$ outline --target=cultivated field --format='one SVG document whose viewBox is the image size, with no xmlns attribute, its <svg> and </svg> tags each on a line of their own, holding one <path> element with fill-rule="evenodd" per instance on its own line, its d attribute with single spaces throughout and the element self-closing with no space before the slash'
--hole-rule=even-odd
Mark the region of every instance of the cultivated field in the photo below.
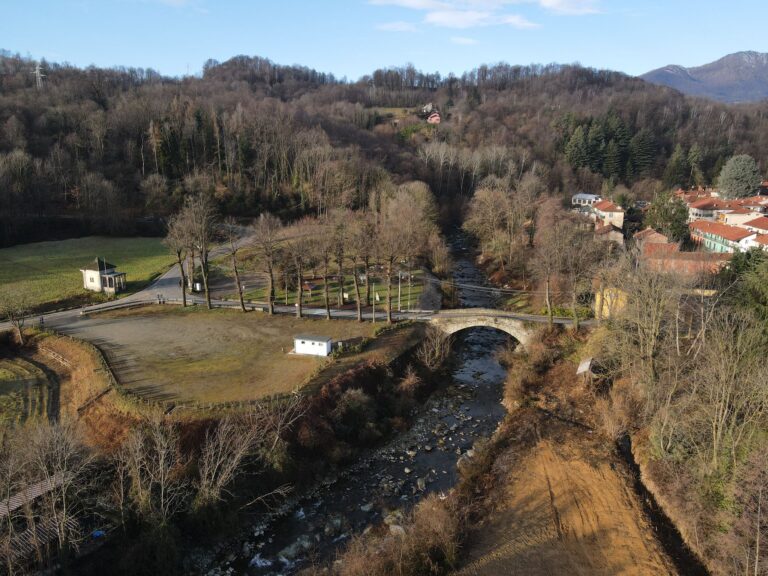
<svg viewBox="0 0 768 576">
<path fill-rule="evenodd" d="M 127 388 L 151 400 L 214 403 L 256 399 L 273 394 L 289 392 L 305 384 L 324 367 L 334 367 L 340 361 L 289 354 L 293 346 L 292 336 L 296 334 L 317 334 L 354 342 L 373 335 L 374 324 L 340 320 L 298 319 L 288 316 L 270 316 L 257 312 L 245 314 L 231 310 L 216 310 L 184 309 L 173 307 L 148 307 L 135 310 L 98 314 L 77 323 L 66 331 L 71 335 L 97 344 L 105 351 L 121 383 Z M 351 356 L 341 362 L 359 361 L 379 349 L 375 343 L 368 352 Z"/>
<path fill-rule="evenodd" d="M 28 295 L 31 304 L 39 310 L 82 304 L 100 298 L 94 294 L 86 292 L 82 287 L 82 276 L 78 269 L 99 256 L 116 265 L 119 271 L 127 273 L 128 293 L 144 286 L 172 263 L 171 257 L 159 238 L 123 238 L 87 237 L 76 239 L 35 243 L 0 249 L 0 288 Z"/>
</svg>

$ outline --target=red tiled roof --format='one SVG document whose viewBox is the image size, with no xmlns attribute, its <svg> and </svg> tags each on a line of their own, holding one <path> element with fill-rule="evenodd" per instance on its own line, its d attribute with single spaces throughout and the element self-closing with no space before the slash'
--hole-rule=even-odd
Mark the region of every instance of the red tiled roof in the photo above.
<svg viewBox="0 0 768 576">
<path fill-rule="evenodd" d="M 655 257 L 659 255 L 675 253 L 679 251 L 679 245 L 676 243 L 650 243 L 643 246 L 642 252 L 643 256 Z"/>
<path fill-rule="evenodd" d="M 734 254 L 728 253 L 702 252 L 675 252 L 671 253 L 654 255 L 649 255 L 650 259 L 657 259 L 683 261 L 716 262 L 722 262 L 731 260 Z"/>
<path fill-rule="evenodd" d="M 751 197 L 742 198 L 734 201 L 737 205 L 742 206 L 764 206 L 768 201 L 767 197 L 761 196 L 753 196 Z"/>
<path fill-rule="evenodd" d="M 744 229 L 733 226 L 715 222 L 711 222 L 704 220 L 697 220 L 689 224 L 691 231 L 699 231 L 703 233 L 708 233 L 719 236 L 733 242 L 738 242 L 754 234 L 754 233 Z"/>
<path fill-rule="evenodd" d="M 768 217 L 762 216 L 742 224 L 747 227 L 756 228 L 761 230 L 768 231 Z"/>
<path fill-rule="evenodd" d="M 725 208 L 728 204 L 716 198 L 703 198 L 694 201 L 689 204 L 689 208 L 700 209 L 704 210 L 711 209 L 718 209 Z"/>
<path fill-rule="evenodd" d="M 614 212 L 623 212 L 625 211 L 610 201 L 608 200 L 603 200 L 596 203 L 592 206 L 598 211 L 611 213 Z"/>
<path fill-rule="evenodd" d="M 768 245 L 768 234 L 761 234 L 756 236 L 755 241 L 757 244 L 764 245 Z"/>
<path fill-rule="evenodd" d="M 633 235 L 634 238 L 640 240 L 652 234 L 656 233 L 656 231 L 652 228 L 649 227 L 645 229 L 637 232 Z"/>
</svg>

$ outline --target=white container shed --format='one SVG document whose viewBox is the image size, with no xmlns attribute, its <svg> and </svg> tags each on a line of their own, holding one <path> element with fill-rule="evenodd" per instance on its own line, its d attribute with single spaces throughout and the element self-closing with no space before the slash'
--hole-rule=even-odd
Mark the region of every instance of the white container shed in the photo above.
<svg viewBox="0 0 768 576">
<path fill-rule="evenodd" d="M 331 354 L 332 348 L 332 338 L 323 336 L 305 335 L 296 335 L 294 338 L 294 350 L 295 354 L 312 355 L 325 357 Z"/>
</svg>

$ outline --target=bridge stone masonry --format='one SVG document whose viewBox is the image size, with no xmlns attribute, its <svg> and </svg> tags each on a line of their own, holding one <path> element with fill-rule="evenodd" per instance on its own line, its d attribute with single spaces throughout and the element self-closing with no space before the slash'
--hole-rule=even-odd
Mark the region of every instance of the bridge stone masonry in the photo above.
<svg viewBox="0 0 768 576">
<path fill-rule="evenodd" d="M 531 323 L 542 322 L 540 317 L 514 314 L 498 310 L 478 308 L 468 308 L 464 309 L 446 310 L 435 313 L 423 319 L 448 334 L 452 334 L 468 328 L 481 327 L 495 328 L 508 334 L 517 340 L 521 348 L 525 349 L 530 344 L 536 328 Z"/>
</svg>

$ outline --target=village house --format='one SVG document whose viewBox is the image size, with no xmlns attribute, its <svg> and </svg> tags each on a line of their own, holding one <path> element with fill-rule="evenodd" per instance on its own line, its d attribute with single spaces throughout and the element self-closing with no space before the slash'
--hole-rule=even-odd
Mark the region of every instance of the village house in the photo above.
<svg viewBox="0 0 768 576">
<path fill-rule="evenodd" d="M 692 240 L 709 252 L 723 253 L 746 252 L 757 234 L 744 228 L 703 220 L 699 220 L 689 224 L 690 231 Z"/>
<path fill-rule="evenodd" d="M 598 223 L 595 228 L 594 235 L 598 238 L 614 242 L 622 246 L 624 245 L 624 236 L 622 230 L 611 224 L 601 225 Z"/>
<path fill-rule="evenodd" d="M 679 191 L 675 194 L 688 206 L 688 221 L 693 222 L 697 220 L 722 221 L 733 213 L 732 222 L 723 222 L 736 225 L 741 221 L 740 215 L 751 213 L 761 214 L 768 212 L 768 198 L 761 196 L 756 196 L 727 200 L 720 198 L 716 191 L 707 191 L 687 192 Z"/>
<path fill-rule="evenodd" d="M 768 234 L 768 217 L 764 216 L 760 216 L 758 217 L 742 223 L 741 227 L 747 230 L 761 235 Z"/>
<path fill-rule="evenodd" d="M 575 207 L 589 207 L 600 201 L 602 198 L 598 195 L 580 192 L 572 196 L 571 204 Z"/>
<path fill-rule="evenodd" d="M 757 234 L 750 242 L 748 248 L 750 249 L 754 248 L 758 248 L 765 251 L 768 251 L 768 234 Z"/>
<path fill-rule="evenodd" d="M 126 274 L 116 270 L 116 266 L 98 257 L 80 269 L 83 277 L 83 287 L 87 290 L 113 295 L 125 289 L 126 287 Z"/>
<path fill-rule="evenodd" d="M 593 204 L 592 208 L 596 223 L 596 228 L 600 226 L 612 225 L 619 229 L 623 229 L 624 217 L 624 210 L 609 200 L 603 200 Z"/>
<path fill-rule="evenodd" d="M 673 242 L 669 242 L 669 237 L 649 227 L 634 234 L 633 239 L 641 255 L 675 252 L 679 250 L 679 245 Z"/>
<path fill-rule="evenodd" d="M 688 221 L 693 222 L 699 220 L 715 221 L 719 212 L 726 209 L 726 203 L 717 198 L 702 198 L 688 204 Z"/>
<path fill-rule="evenodd" d="M 761 213 L 745 208 L 735 208 L 735 209 L 719 213 L 717 218 L 717 222 L 735 226 L 741 226 L 745 223 L 758 217 Z"/>
</svg>

